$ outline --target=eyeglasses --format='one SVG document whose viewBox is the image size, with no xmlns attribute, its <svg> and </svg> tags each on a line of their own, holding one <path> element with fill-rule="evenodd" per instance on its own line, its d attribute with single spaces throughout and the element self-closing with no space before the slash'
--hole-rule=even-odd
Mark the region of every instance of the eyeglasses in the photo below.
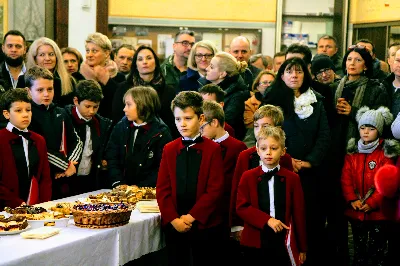
<svg viewBox="0 0 400 266">
<path fill-rule="evenodd" d="M 273 81 L 262 81 L 264 82 L 259 82 L 258 85 L 261 86 L 270 86 L 268 85 L 272 84 Z"/>
<path fill-rule="evenodd" d="M 203 132 L 204 128 L 212 122 L 213 121 L 209 121 L 200 126 L 200 132 Z"/>
<path fill-rule="evenodd" d="M 358 49 L 366 49 L 366 46 L 362 45 L 351 45 L 348 47 L 348 51 L 353 50 L 357 48 Z"/>
<path fill-rule="evenodd" d="M 195 54 L 195 58 L 198 60 L 200 60 L 204 58 L 207 60 L 208 60 L 212 59 L 214 55 L 212 54 Z"/>
<path fill-rule="evenodd" d="M 186 41 L 182 41 L 180 42 L 176 42 L 174 43 L 179 43 L 183 45 L 185 47 L 190 47 L 188 46 L 192 47 L 194 47 L 192 46 L 196 43 L 192 42 Z"/>
<path fill-rule="evenodd" d="M 322 69 L 316 73 L 317 78 L 318 77 L 321 77 L 323 74 L 328 75 L 330 74 L 331 69 L 329 68 L 324 68 L 326 69 Z"/>
</svg>

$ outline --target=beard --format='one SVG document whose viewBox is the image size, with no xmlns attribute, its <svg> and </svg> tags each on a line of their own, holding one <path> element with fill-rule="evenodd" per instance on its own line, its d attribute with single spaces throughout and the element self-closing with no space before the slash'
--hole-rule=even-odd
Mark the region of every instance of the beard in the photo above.
<svg viewBox="0 0 400 266">
<path fill-rule="evenodd" d="M 5 56 L 5 61 L 7 64 L 8 65 L 12 67 L 17 67 L 22 65 L 24 60 L 24 58 L 25 57 L 21 56 L 17 58 L 12 58 L 6 55 Z"/>
</svg>

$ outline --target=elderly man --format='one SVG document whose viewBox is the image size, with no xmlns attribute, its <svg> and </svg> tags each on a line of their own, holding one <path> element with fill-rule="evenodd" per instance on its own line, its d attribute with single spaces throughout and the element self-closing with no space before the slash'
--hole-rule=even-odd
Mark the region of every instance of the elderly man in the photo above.
<svg viewBox="0 0 400 266">
<path fill-rule="evenodd" d="M 250 42 L 247 38 L 242 36 L 238 36 L 233 39 L 230 45 L 230 49 L 229 53 L 233 55 L 238 61 L 245 61 L 248 65 L 248 71 L 246 70 L 243 74 L 242 72 L 242 77 L 247 85 L 249 90 L 251 90 L 252 83 L 259 73 L 261 69 L 259 69 L 251 64 L 250 64 L 249 60 L 252 52 L 250 48 Z"/>
<path fill-rule="evenodd" d="M 129 74 L 131 70 L 132 62 L 135 51 L 134 47 L 132 45 L 126 44 L 122 44 L 116 51 L 116 55 L 114 60 L 116 63 L 118 67 L 118 71 L 127 77 Z"/>
<path fill-rule="evenodd" d="M 342 68 L 342 61 L 343 59 L 339 56 L 338 52 L 337 41 L 333 36 L 328 35 L 324 35 L 318 40 L 317 49 L 317 54 L 324 54 L 330 57 L 334 64 L 336 72 L 337 75 L 342 76 L 344 75 Z"/>
<path fill-rule="evenodd" d="M 195 43 L 195 32 L 188 30 L 181 30 L 176 34 L 173 46 L 174 54 L 170 56 L 163 62 L 161 66 L 161 70 L 165 78 L 166 84 L 173 87 L 177 92 L 179 89 L 179 83 L 180 77 L 186 75 L 187 69 L 187 62 L 191 49 Z"/>
<path fill-rule="evenodd" d="M 400 49 L 400 42 L 395 42 L 391 44 L 390 44 L 388 48 L 388 55 L 387 53 L 388 58 L 388 62 L 390 69 L 391 72 L 393 72 L 393 65 L 396 52 Z"/>
</svg>

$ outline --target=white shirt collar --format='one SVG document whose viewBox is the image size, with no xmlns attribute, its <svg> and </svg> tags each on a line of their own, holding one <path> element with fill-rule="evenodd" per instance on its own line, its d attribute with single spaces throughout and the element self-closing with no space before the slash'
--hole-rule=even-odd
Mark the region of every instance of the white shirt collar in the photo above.
<svg viewBox="0 0 400 266">
<path fill-rule="evenodd" d="M 185 140 L 193 140 L 201 136 L 201 135 L 199 132 L 194 138 L 185 137 L 181 137 Z"/>
<path fill-rule="evenodd" d="M 143 126 L 147 124 L 147 122 L 144 122 L 140 124 L 134 123 L 136 122 L 132 121 L 133 125 L 137 127 Z"/>
<path fill-rule="evenodd" d="M 14 127 L 19 130 L 24 132 L 28 132 L 28 129 L 26 128 L 23 130 L 20 129 L 16 127 L 10 122 L 8 122 L 6 129 L 10 132 L 12 132 L 12 130 Z"/>
<path fill-rule="evenodd" d="M 92 119 L 87 119 L 81 115 L 77 107 L 76 106 L 76 111 L 79 118 L 87 122 L 91 120 Z"/>
<path fill-rule="evenodd" d="M 212 140 L 217 143 L 220 143 L 225 140 L 229 137 L 229 133 L 226 131 L 225 130 L 225 134 L 221 137 L 217 139 Z"/>
<path fill-rule="evenodd" d="M 275 168 L 271 169 L 267 168 L 268 167 L 264 165 L 264 163 L 261 164 L 263 172 L 267 172 L 265 173 L 272 171 L 277 168 L 278 172 L 280 169 L 280 165 L 278 164 Z"/>
</svg>

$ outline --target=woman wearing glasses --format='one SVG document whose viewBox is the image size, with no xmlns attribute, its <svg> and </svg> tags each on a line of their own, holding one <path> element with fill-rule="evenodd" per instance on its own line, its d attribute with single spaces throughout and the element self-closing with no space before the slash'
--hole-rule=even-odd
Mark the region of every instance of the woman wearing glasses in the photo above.
<svg viewBox="0 0 400 266">
<path fill-rule="evenodd" d="M 200 87 L 200 83 L 198 82 L 198 78 L 205 77 L 206 73 L 206 68 L 210 65 L 211 60 L 218 51 L 214 44 L 209 41 L 205 40 L 196 43 L 192 48 L 188 60 L 187 64 L 188 68 L 186 75 L 182 76 L 179 83 L 180 91 L 197 91 Z"/>
<path fill-rule="evenodd" d="M 246 128 L 250 129 L 252 130 L 254 126 L 253 121 L 253 117 L 256 110 L 258 109 L 262 102 L 262 99 L 264 95 L 266 90 L 272 83 L 275 79 L 275 74 L 268 70 L 264 70 L 259 73 L 253 83 L 252 88 L 251 97 L 245 102 L 244 121 Z"/>
<path fill-rule="evenodd" d="M 135 53 L 132 62 L 131 72 L 128 76 L 126 81 L 120 84 L 116 90 L 112 105 L 112 117 L 113 123 L 116 123 L 124 117 L 124 107 L 123 98 L 125 93 L 131 88 L 138 86 L 150 86 L 156 90 L 160 100 L 161 108 L 159 115 L 165 124 L 169 127 L 172 137 L 174 138 L 178 137 L 179 133 L 176 128 L 173 114 L 170 107 L 171 103 L 175 96 L 175 91 L 173 87 L 166 85 L 165 79 L 161 72 L 159 60 L 156 54 L 152 48 L 147 46 L 140 46 Z"/>
<path fill-rule="evenodd" d="M 205 78 L 200 78 L 199 81 L 202 87 L 208 83 L 212 83 L 217 85 L 223 89 L 225 93 L 224 104 L 223 108 L 225 113 L 225 121 L 234 128 L 236 139 L 242 140 L 245 135 L 245 127 L 243 122 L 244 104 L 245 100 L 249 98 L 249 92 L 245 83 L 240 74 L 246 71 L 247 63 L 243 61 L 241 62 L 236 60 L 231 54 L 224 52 L 218 52 L 211 60 L 210 64 L 206 69 L 206 74 Z"/>
<path fill-rule="evenodd" d="M 325 222 L 320 220 L 321 214 L 321 210 L 320 199 L 317 197 L 319 189 L 319 180 L 326 174 L 322 175 L 320 166 L 328 151 L 330 140 L 330 131 L 321 95 L 314 91 L 311 87 L 312 78 L 305 63 L 302 59 L 294 57 L 287 60 L 280 67 L 275 80 L 265 95 L 265 103 L 275 105 L 281 107 L 284 113 L 284 122 L 283 126 L 286 136 L 286 145 L 287 151 L 292 157 L 292 163 L 294 171 L 298 173 L 300 177 L 304 193 L 306 208 L 306 218 L 308 250 L 307 255 L 307 260 L 310 265 L 321 265 L 318 260 L 320 245 L 320 240 Z"/>
</svg>

